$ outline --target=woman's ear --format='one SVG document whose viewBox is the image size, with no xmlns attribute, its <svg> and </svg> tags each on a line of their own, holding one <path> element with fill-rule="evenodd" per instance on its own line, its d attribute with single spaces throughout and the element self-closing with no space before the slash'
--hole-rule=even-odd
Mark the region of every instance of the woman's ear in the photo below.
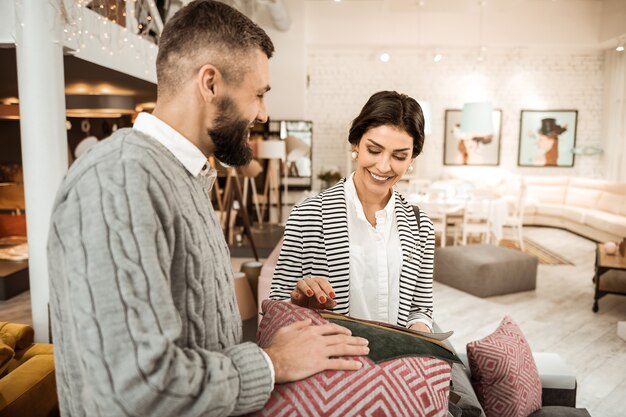
<svg viewBox="0 0 626 417">
<path fill-rule="evenodd" d="M 205 102 L 212 102 L 216 97 L 222 77 L 218 69 L 213 64 L 206 64 L 199 69 L 197 73 L 197 84 L 199 93 Z"/>
</svg>

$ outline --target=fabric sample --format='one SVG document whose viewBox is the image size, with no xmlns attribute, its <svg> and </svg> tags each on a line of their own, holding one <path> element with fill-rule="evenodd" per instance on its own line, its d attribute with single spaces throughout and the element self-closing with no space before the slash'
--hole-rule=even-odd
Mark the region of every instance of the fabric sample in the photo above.
<svg viewBox="0 0 626 417">
<path fill-rule="evenodd" d="M 505 316 L 497 329 L 490 335 L 480 340 L 468 343 L 467 351 L 472 377 L 472 382 L 487 417 L 526 417 L 533 412 L 541 408 L 541 399 L 542 391 L 540 378 L 533 358 L 531 349 L 520 329 L 509 316 Z"/>
<path fill-rule="evenodd" d="M 463 363 L 442 341 L 431 339 L 409 331 L 408 329 L 386 323 L 357 319 L 330 312 L 320 312 L 321 316 L 331 322 L 351 329 L 352 335 L 368 339 L 370 351 L 367 357 L 376 363 L 406 356 L 430 356 L 452 362 Z"/>
<path fill-rule="evenodd" d="M 449 363 L 438 358 L 410 356 L 390 360 L 377 364 L 367 357 L 359 357 L 364 366 L 359 371 L 326 371 L 297 382 L 277 385 L 265 407 L 254 416 L 270 416 L 281 415 L 297 417 L 302 416 L 360 416 L 364 415 L 379 416 L 447 416 L 451 367 Z M 287 302 L 267 300 L 263 302 L 263 318 L 260 324 L 256 340 L 262 348 L 269 344 L 277 330 L 294 322 L 309 318 L 316 325 L 328 323 L 317 311 L 299 307 Z"/>
</svg>

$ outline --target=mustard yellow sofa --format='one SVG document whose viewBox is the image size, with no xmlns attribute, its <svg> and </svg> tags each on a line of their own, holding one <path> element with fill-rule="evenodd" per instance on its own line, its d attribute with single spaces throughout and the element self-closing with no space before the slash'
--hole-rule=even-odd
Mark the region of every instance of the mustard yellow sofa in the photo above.
<svg viewBox="0 0 626 417">
<path fill-rule="evenodd" d="M 56 389 L 53 350 L 52 344 L 33 344 L 34 332 L 32 326 L 4 322 L 0 322 L 0 417 L 18 416 L 39 417 L 48 417 L 59 416 L 58 400 Z"/>
<path fill-rule="evenodd" d="M 565 229 L 599 242 L 610 241 L 620 242 L 626 235 L 626 183 L 620 183 L 601 180 L 579 178 L 563 176 L 524 176 L 524 183 L 526 187 L 526 198 L 523 221 L 524 225 L 537 225 L 557 227 Z"/>
</svg>

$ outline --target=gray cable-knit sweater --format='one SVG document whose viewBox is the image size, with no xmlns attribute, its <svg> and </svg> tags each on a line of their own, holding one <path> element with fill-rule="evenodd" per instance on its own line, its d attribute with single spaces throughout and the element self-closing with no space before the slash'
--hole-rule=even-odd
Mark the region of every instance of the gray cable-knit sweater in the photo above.
<svg viewBox="0 0 626 417">
<path fill-rule="evenodd" d="M 209 183 L 205 176 L 193 177 L 169 151 L 155 140 L 133 129 L 122 129 L 81 157 L 72 167 L 61 185 L 54 207 L 48 245 L 51 317 L 55 352 L 57 386 L 62 416 L 223 416 L 259 410 L 269 397 L 271 386 L 270 369 L 259 347 L 251 343 L 240 344 L 241 322 L 235 301 L 229 252 L 217 219 L 208 199 Z"/>
</svg>

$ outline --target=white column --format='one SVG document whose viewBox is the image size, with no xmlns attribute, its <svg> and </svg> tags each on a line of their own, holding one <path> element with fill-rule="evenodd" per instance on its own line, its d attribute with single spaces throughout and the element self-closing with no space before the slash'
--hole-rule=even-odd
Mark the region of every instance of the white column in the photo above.
<svg viewBox="0 0 626 417">
<path fill-rule="evenodd" d="M 61 3 L 36 0 L 20 0 L 16 5 L 17 60 L 21 139 L 24 178 L 27 232 L 29 247 L 29 269 L 33 324 L 37 342 L 49 341 L 48 322 L 48 308 L 49 294 L 46 246 L 52 208 L 56 192 L 68 166 L 65 121 L 64 79 L 61 18 L 59 12 L 52 6 Z"/>
</svg>

